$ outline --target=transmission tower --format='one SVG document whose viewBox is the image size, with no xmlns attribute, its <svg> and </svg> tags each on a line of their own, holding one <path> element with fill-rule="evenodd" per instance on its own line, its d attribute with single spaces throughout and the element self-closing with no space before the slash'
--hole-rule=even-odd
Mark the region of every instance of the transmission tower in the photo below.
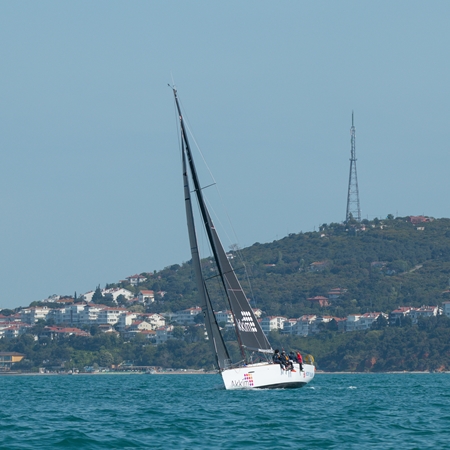
<svg viewBox="0 0 450 450">
<path fill-rule="evenodd" d="M 353 219 L 359 222 L 361 221 L 361 212 L 360 207 L 358 186 L 357 175 L 356 162 L 355 141 L 355 137 L 354 114 L 352 110 L 352 126 L 350 131 L 351 135 L 351 147 L 350 170 L 349 174 L 348 195 L 347 199 L 346 222 L 347 223 L 352 219 Z"/>
</svg>

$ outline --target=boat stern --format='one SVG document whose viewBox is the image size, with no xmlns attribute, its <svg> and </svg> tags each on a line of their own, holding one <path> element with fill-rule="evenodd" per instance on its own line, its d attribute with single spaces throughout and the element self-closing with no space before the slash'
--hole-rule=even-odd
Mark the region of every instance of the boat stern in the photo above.
<svg viewBox="0 0 450 450">
<path fill-rule="evenodd" d="M 301 372 L 298 364 L 294 364 L 295 371 L 284 370 L 277 364 L 267 364 L 263 363 L 228 369 L 221 372 L 224 383 L 226 389 L 245 389 L 268 388 L 297 388 L 302 387 L 311 381 L 314 377 L 315 373 L 315 369 L 314 365 L 304 364 Z"/>
</svg>

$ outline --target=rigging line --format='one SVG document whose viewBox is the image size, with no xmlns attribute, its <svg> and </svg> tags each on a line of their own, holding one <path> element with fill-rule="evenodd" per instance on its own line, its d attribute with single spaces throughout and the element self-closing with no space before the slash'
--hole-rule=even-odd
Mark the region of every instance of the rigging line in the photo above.
<svg viewBox="0 0 450 450">
<path fill-rule="evenodd" d="M 187 116 L 181 100 L 178 98 L 181 108 L 182 106 L 184 124 L 186 129 L 189 133 L 190 137 L 194 143 L 200 155 L 203 162 L 213 181 L 212 185 L 213 184 L 216 184 L 216 181 L 211 170 L 210 169 L 199 145 L 195 138 L 195 137 L 189 125 L 189 120 Z"/>
<path fill-rule="evenodd" d="M 213 184 L 210 184 L 201 188 L 202 191 L 210 187 L 215 185 L 215 183 L 211 183 Z M 195 188 L 194 190 L 189 191 L 191 192 L 191 194 L 196 192 Z"/>
<path fill-rule="evenodd" d="M 203 190 L 211 186 L 215 186 L 226 215 L 228 222 L 231 227 L 235 239 L 233 241 L 237 243 L 238 249 L 237 253 L 244 269 L 245 277 L 251 293 L 252 299 L 255 299 L 254 294 L 246 264 L 240 249 L 239 242 L 236 231 L 224 203 L 222 195 L 217 185 L 217 183 L 200 147 L 189 125 L 189 120 L 186 116 L 184 107 L 183 110 L 183 118 L 185 126 L 191 137 L 214 183 L 202 188 Z M 233 242 L 230 236 L 213 207 L 207 198 L 203 198 L 208 204 L 208 210 L 212 211 L 221 228 L 225 234 L 229 242 Z M 182 101 L 178 99 L 181 104 L 182 107 Z"/>
<path fill-rule="evenodd" d="M 225 275 L 231 273 L 235 273 L 235 271 L 233 267 L 232 269 L 227 271 L 223 271 L 224 276 Z M 204 279 L 206 280 L 210 280 L 216 278 L 220 276 L 220 274 L 217 274 L 210 277 Z M 238 289 L 240 290 L 235 290 L 238 291 L 243 291 L 243 289 Z M 232 289 L 228 289 L 229 292 Z"/>
<path fill-rule="evenodd" d="M 206 226 L 202 219 L 197 220 L 201 226 L 202 232 L 197 234 L 197 248 L 201 263 L 201 268 L 205 282 L 208 281 L 215 281 L 219 282 L 219 286 L 222 286 L 220 273 L 209 277 L 206 276 L 207 264 L 213 262 L 212 266 L 216 272 L 219 272 L 219 268 L 214 258 L 210 243 L 206 235 Z M 214 297 L 215 307 L 222 303 L 226 306 L 229 301 L 224 290 L 219 288 L 219 294 Z M 194 201 L 192 205 L 195 205 L 197 211 L 197 215 L 201 217 L 200 207 L 198 201 Z M 213 300 L 210 298 L 211 305 L 213 305 Z M 205 259 L 209 263 L 204 264 Z M 213 312 L 215 309 L 213 306 Z M 208 256 L 204 255 L 208 254 Z"/>
<path fill-rule="evenodd" d="M 249 287 L 253 299 L 253 290 L 251 284 L 250 279 L 246 265 L 245 260 L 240 249 L 239 244 L 235 244 L 237 248 L 236 252 L 239 258 L 241 265 L 241 267 L 235 267 L 230 263 L 234 272 L 236 272 L 237 269 L 242 267 L 244 269 L 245 278 Z M 231 238 L 215 210 L 213 206 L 205 196 L 205 200 L 208 205 L 208 210 L 212 211 L 214 218 L 214 224 L 218 223 L 220 226 L 220 228 L 230 243 L 232 242 Z M 229 223 L 230 224 L 234 234 L 237 242 L 237 237 L 230 218 L 227 212 L 222 198 L 218 189 L 217 190 L 218 194 L 219 192 L 219 197 L 225 210 L 226 215 Z"/>
<path fill-rule="evenodd" d="M 229 224 L 232 230 L 234 236 L 237 248 L 236 252 L 238 256 L 244 270 L 245 277 L 251 296 L 252 300 L 255 300 L 255 297 L 246 263 L 240 248 L 239 241 L 237 234 L 227 210 L 221 193 L 217 184 L 216 186 L 216 190 L 227 218 Z M 213 206 L 209 202 L 208 198 L 205 198 L 208 204 L 208 209 L 213 212 L 215 218 L 223 231 L 229 242 L 233 242 L 231 238 L 215 210 Z"/>
</svg>

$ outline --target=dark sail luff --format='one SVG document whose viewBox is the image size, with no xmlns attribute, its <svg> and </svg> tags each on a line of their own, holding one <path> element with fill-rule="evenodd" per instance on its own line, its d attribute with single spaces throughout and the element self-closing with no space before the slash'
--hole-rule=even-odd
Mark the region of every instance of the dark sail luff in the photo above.
<svg viewBox="0 0 450 450">
<path fill-rule="evenodd" d="M 194 224 L 190 191 L 189 182 L 187 174 L 185 151 L 182 151 L 183 169 L 183 174 L 185 201 L 186 213 L 189 237 L 192 259 L 201 306 L 204 316 L 207 333 L 216 355 L 216 361 L 219 368 L 223 370 L 229 364 L 230 358 L 221 334 L 205 285 L 201 270 L 200 258 Z"/>
<path fill-rule="evenodd" d="M 272 352 L 271 346 L 261 328 L 251 308 L 227 257 L 208 212 L 204 201 L 195 166 L 187 137 L 185 128 L 175 88 L 174 93 L 181 126 L 182 137 L 185 147 L 187 159 L 189 164 L 195 191 L 198 201 L 203 221 L 224 288 L 226 292 L 232 313 L 235 321 L 235 325 L 241 350 L 244 348 L 265 352 Z"/>
</svg>

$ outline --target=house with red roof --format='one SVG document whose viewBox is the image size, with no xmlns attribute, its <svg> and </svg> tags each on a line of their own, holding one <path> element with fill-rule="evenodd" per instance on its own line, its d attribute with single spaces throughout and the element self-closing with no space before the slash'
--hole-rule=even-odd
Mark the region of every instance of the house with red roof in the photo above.
<svg viewBox="0 0 450 450">
<path fill-rule="evenodd" d="M 395 325 L 398 319 L 400 322 L 403 318 L 410 315 L 412 308 L 411 306 L 405 306 L 403 307 L 399 307 L 395 310 L 391 311 L 389 315 L 389 324 L 391 325 Z"/>
<path fill-rule="evenodd" d="M 50 326 L 46 326 L 42 334 L 47 336 L 52 339 L 56 339 L 62 337 L 67 337 L 72 335 L 90 337 L 90 334 L 87 332 L 77 328 Z"/>
<path fill-rule="evenodd" d="M 28 329 L 33 325 L 19 322 L 5 322 L 0 324 L 0 338 L 12 339 L 20 336 L 21 335 L 26 333 Z"/>
<path fill-rule="evenodd" d="M 321 272 L 326 269 L 329 265 L 329 261 L 317 261 L 310 264 L 310 271 L 315 272 Z"/>
<path fill-rule="evenodd" d="M 407 221 L 411 222 L 414 226 L 415 225 L 422 223 L 429 222 L 432 220 L 430 218 L 425 216 L 420 215 L 418 216 L 409 216 L 407 217 Z"/>
<path fill-rule="evenodd" d="M 341 288 L 332 288 L 328 293 L 328 298 L 330 301 L 339 299 L 339 298 L 347 292 L 347 289 Z"/>
<path fill-rule="evenodd" d="M 142 275 L 136 274 L 128 277 L 126 277 L 126 279 L 132 286 L 134 286 L 146 281 L 148 279 Z"/>
<path fill-rule="evenodd" d="M 155 300 L 154 290 L 141 290 L 138 295 L 138 299 L 139 303 L 145 304 L 149 304 L 154 302 Z"/>
</svg>

